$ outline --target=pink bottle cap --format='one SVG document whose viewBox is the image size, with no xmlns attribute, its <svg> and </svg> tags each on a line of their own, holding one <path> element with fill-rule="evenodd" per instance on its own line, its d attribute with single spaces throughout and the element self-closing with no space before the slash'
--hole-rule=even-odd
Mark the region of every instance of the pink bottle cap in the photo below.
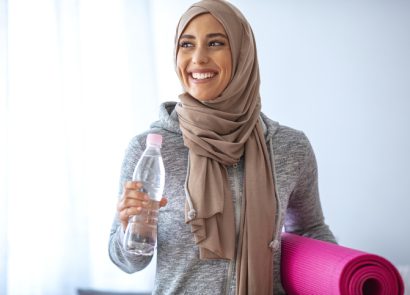
<svg viewBox="0 0 410 295">
<path fill-rule="evenodd" d="M 160 146 L 162 145 L 162 136 L 158 134 L 150 133 L 147 137 L 147 145 L 150 144 Z"/>
</svg>

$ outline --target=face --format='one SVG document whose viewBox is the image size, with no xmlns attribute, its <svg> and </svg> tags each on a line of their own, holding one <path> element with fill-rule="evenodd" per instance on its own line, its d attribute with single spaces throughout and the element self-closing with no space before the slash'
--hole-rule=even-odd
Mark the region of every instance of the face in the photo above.
<svg viewBox="0 0 410 295">
<path fill-rule="evenodd" d="M 216 18 L 209 14 L 202 14 L 191 20 L 181 35 L 178 43 L 177 64 L 177 71 L 185 91 L 195 98 L 201 101 L 208 101 L 217 98 L 227 86 L 230 80 L 232 72 L 232 60 L 229 42 L 227 35 L 223 27 Z"/>
</svg>

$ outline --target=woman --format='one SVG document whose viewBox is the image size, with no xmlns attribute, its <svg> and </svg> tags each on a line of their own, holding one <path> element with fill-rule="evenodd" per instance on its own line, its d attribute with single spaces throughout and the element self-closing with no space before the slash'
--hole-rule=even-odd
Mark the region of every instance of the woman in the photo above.
<svg viewBox="0 0 410 295">
<path fill-rule="evenodd" d="M 225 1 L 205 0 L 192 5 L 183 15 L 178 25 L 175 40 L 176 70 L 184 90 L 179 103 L 169 102 L 161 105 L 160 120 L 152 124 L 150 130 L 133 138 L 130 144 L 123 163 L 121 178 L 121 191 L 110 239 L 110 256 L 113 262 L 126 272 L 131 273 L 145 268 L 153 257 L 129 255 L 122 249 L 122 237 L 129 216 L 139 213 L 147 196 L 138 191 L 139 184 L 130 180 L 136 163 L 144 149 L 145 139 L 149 132 L 160 133 L 164 139 L 162 154 L 166 170 L 165 199 L 162 200 L 158 226 L 157 271 L 153 294 L 273 294 L 284 293 L 280 280 L 280 234 L 284 225 L 286 231 L 334 242 L 334 237 L 324 222 L 318 192 L 315 157 L 309 142 L 303 133 L 278 124 L 261 113 L 261 101 L 259 93 L 259 71 L 255 44 L 251 27 L 237 8 Z"/>
</svg>

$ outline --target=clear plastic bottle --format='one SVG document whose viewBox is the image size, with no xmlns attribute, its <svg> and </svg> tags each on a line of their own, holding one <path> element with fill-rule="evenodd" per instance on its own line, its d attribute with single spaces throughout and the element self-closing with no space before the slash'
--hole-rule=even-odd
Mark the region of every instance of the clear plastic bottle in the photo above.
<svg viewBox="0 0 410 295">
<path fill-rule="evenodd" d="M 129 216 L 128 225 L 124 237 L 123 246 L 126 251 L 139 255 L 153 255 L 155 249 L 157 237 L 157 225 L 159 209 L 159 201 L 161 200 L 165 181 L 165 171 L 160 150 L 162 143 L 162 136 L 157 134 L 149 134 L 147 137 L 147 144 L 146 148 L 138 162 L 135 168 L 132 180 L 141 182 L 143 186 L 141 190 L 147 193 L 150 198 L 149 205 L 138 215 Z"/>
</svg>

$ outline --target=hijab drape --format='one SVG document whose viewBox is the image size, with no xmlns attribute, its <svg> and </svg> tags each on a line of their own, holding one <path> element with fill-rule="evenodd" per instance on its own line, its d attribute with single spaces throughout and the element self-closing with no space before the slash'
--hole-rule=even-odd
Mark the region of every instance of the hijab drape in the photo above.
<svg viewBox="0 0 410 295">
<path fill-rule="evenodd" d="M 273 284 L 272 251 L 269 245 L 274 235 L 276 207 L 276 201 L 270 160 L 260 120 L 261 101 L 259 92 L 260 78 L 254 37 L 250 26 L 240 11 L 228 2 L 219 0 L 204 0 L 193 5 L 183 14 L 177 28 L 175 40 L 175 58 L 177 55 L 179 38 L 190 21 L 197 16 L 204 13 L 210 13 L 223 25 L 228 37 L 232 55 L 232 74 L 231 81 L 221 95 L 210 101 L 202 102 L 185 93 L 180 95 L 180 102 L 176 107 L 185 144 L 189 149 L 188 174 L 186 184 L 187 199 L 186 204 L 186 221 L 190 225 L 202 259 L 236 259 L 237 294 L 272 294 Z M 244 193 L 241 210 L 240 231 L 236 247 L 235 222 L 232 196 L 228 180 L 227 167 L 238 162 L 243 155 L 245 164 Z"/>
</svg>

